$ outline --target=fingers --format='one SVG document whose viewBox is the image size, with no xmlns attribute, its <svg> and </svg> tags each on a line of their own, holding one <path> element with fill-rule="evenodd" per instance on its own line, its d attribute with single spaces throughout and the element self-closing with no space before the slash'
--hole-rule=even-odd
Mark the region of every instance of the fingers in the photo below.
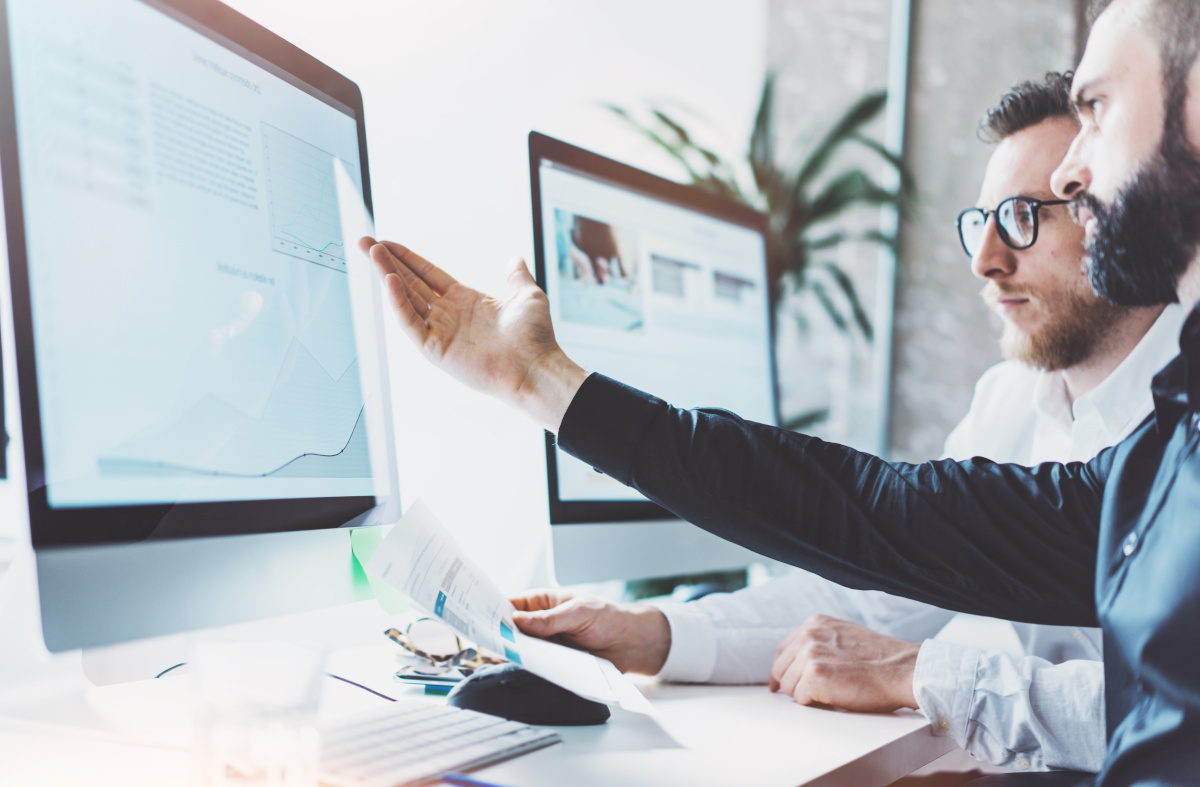
<svg viewBox="0 0 1200 787">
<path fill-rule="evenodd" d="M 405 265 L 383 244 L 378 243 L 370 247 L 370 255 L 377 268 L 382 276 L 394 275 L 399 277 L 407 289 L 412 307 L 423 319 L 428 319 L 430 304 L 439 297 Z"/>
<path fill-rule="evenodd" d="M 556 590 L 535 590 L 509 597 L 509 600 L 518 611 L 530 612 L 551 609 L 570 597 Z"/>
<path fill-rule="evenodd" d="M 391 297 L 392 302 L 397 314 L 402 331 L 419 347 L 424 345 L 429 335 L 429 329 L 422 314 L 418 313 L 410 299 L 407 289 L 399 277 L 393 273 L 385 276 L 384 283 Z"/>
<path fill-rule="evenodd" d="M 519 257 L 513 257 L 509 262 L 506 269 L 506 278 L 508 282 L 513 289 L 517 289 L 524 286 L 537 286 L 536 281 L 530 272 L 523 258 Z"/>
<path fill-rule="evenodd" d="M 389 241 L 382 241 L 382 245 L 436 294 L 441 295 L 457 282 L 452 276 L 401 244 Z"/>
<path fill-rule="evenodd" d="M 595 617 L 595 612 L 585 608 L 575 602 L 569 601 L 553 608 L 521 613 L 514 616 L 514 620 L 524 633 L 543 638 L 560 634 L 576 632 L 592 623 Z"/>
</svg>

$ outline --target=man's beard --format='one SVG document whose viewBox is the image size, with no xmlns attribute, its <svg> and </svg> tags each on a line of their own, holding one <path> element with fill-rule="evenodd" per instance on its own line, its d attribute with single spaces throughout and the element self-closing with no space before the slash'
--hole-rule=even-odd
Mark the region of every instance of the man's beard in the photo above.
<svg viewBox="0 0 1200 787">
<path fill-rule="evenodd" d="M 1177 302 L 1178 281 L 1191 263 L 1200 245 L 1200 163 L 1184 133 L 1168 124 L 1159 150 L 1121 189 L 1111 204 L 1105 204 L 1088 191 L 1077 194 L 1071 207 L 1074 214 L 1080 204 L 1092 212 L 1096 219 L 1092 235 L 1087 244 L 1085 266 L 1090 283 L 1097 294 L 1113 303 L 1133 307 L 1151 306 Z"/>
<path fill-rule="evenodd" d="M 1044 371 L 1057 371 L 1075 366 L 1088 360 L 1096 354 L 1128 310 L 1085 291 L 1077 290 L 1063 293 L 1054 303 L 1038 302 L 1043 306 L 1047 318 L 1044 325 L 1030 332 L 1021 331 L 1007 320 L 1001 340 L 1001 352 L 1006 359 L 1015 360 Z M 1033 297 L 1037 294 L 1027 289 L 1003 290 L 990 282 L 980 294 L 994 310 L 999 296 L 1006 295 Z"/>
</svg>

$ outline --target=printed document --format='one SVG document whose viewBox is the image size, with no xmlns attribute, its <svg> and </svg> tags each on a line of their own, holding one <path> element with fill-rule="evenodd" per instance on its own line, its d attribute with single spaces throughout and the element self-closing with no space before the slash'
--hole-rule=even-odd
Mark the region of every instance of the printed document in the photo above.
<svg viewBox="0 0 1200 787">
<path fill-rule="evenodd" d="M 652 707 L 631 682 L 609 661 L 593 655 L 521 633 L 513 623 L 514 608 L 507 598 L 468 557 L 422 501 L 417 501 L 387 536 L 365 568 L 408 596 L 413 605 L 440 619 L 462 637 L 588 699 L 618 704 L 627 711 L 653 713 Z"/>
</svg>

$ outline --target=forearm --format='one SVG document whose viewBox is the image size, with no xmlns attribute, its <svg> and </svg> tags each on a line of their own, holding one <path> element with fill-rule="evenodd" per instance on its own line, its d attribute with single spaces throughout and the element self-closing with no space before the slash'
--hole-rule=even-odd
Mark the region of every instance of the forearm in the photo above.
<svg viewBox="0 0 1200 787">
<path fill-rule="evenodd" d="M 918 642 L 935 635 L 954 614 L 929 605 L 883 593 L 846 588 L 814 574 L 798 570 L 766 583 L 731 593 L 713 594 L 691 603 L 658 603 L 671 625 L 672 647 L 660 676 L 665 680 L 730 684 L 767 682 L 779 642 L 814 614 L 823 614 L 859 623 L 891 637 Z"/>
<path fill-rule="evenodd" d="M 946 608 L 1003 618 L 1072 625 L 1095 625 L 1094 566 L 1102 482 L 1090 465 L 1021 467 L 984 462 L 934 462 L 921 465 L 890 464 L 851 449 L 741 419 L 722 411 L 684 411 L 595 375 L 577 391 L 558 433 L 561 447 L 702 528 L 763 554 L 821 574 L 849 587 L 882 590 Z"/>
<path fill-rule="evenodd" d="M 913 682 L 917 702 L 936 734 L 947 735 L 978 760 L 1020 770 L 1067 770 L 1098 771 L 1105 755 L 1104 694 L 1103 663 L 1096 661 L 1072 661 L 1056 665 L 1036 657 L 1016 658 L 1007 654 L 932 640 L 921 647 Z"/>
</svg>

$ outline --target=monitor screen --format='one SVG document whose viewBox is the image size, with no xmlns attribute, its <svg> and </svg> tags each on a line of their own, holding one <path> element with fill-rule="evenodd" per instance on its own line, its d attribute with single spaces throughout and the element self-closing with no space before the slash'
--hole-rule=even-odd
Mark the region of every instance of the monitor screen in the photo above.
<svg viewBox="0 0 1200 787">
<path fill-rule="evenodd" d="M 347 254 L 356 239 L 343 237 L 343 212 L 368 206 L 360 98 L 354 84 L 322 75 L 331 92 L 302 74 L 324 68 L 296 50 L 298 68 L 287 68 L 218 29 L 231 12 L 215 3 L 162 3 L 137 0 L 6 0 L 20 211 L 7 189 L 10 230 L 19 223 L 13 277 L 19 354 L 32 377 L 22 394 L 34 544 L 58 545 L 337 526 L 376 504 L 367 432 L 367 401 L 360 336 L 356 337 Z M 338 178 L 347 183 L 357 205 L 340 205 Z M 259 502 L 243 517 L 230 504 Z"/>
<path fill-rule="evenodd" d="M 535 217 L 539 219 L 538 277 L 548 296 L 558 342 L 581 366 L 658 395 L 680 407 L 720 407 L 759 422 L 776 423 L 775 385 L 763 218 L 749 209 L 661 179 L 535 134 L 531 141 L 535 174 Z M 552 523 L 646 517 L 648 501 L 637 493 L 550 444 Z M 630 507 L 594 504 L 639 502 L 643 505 Z"/>
</svg>

